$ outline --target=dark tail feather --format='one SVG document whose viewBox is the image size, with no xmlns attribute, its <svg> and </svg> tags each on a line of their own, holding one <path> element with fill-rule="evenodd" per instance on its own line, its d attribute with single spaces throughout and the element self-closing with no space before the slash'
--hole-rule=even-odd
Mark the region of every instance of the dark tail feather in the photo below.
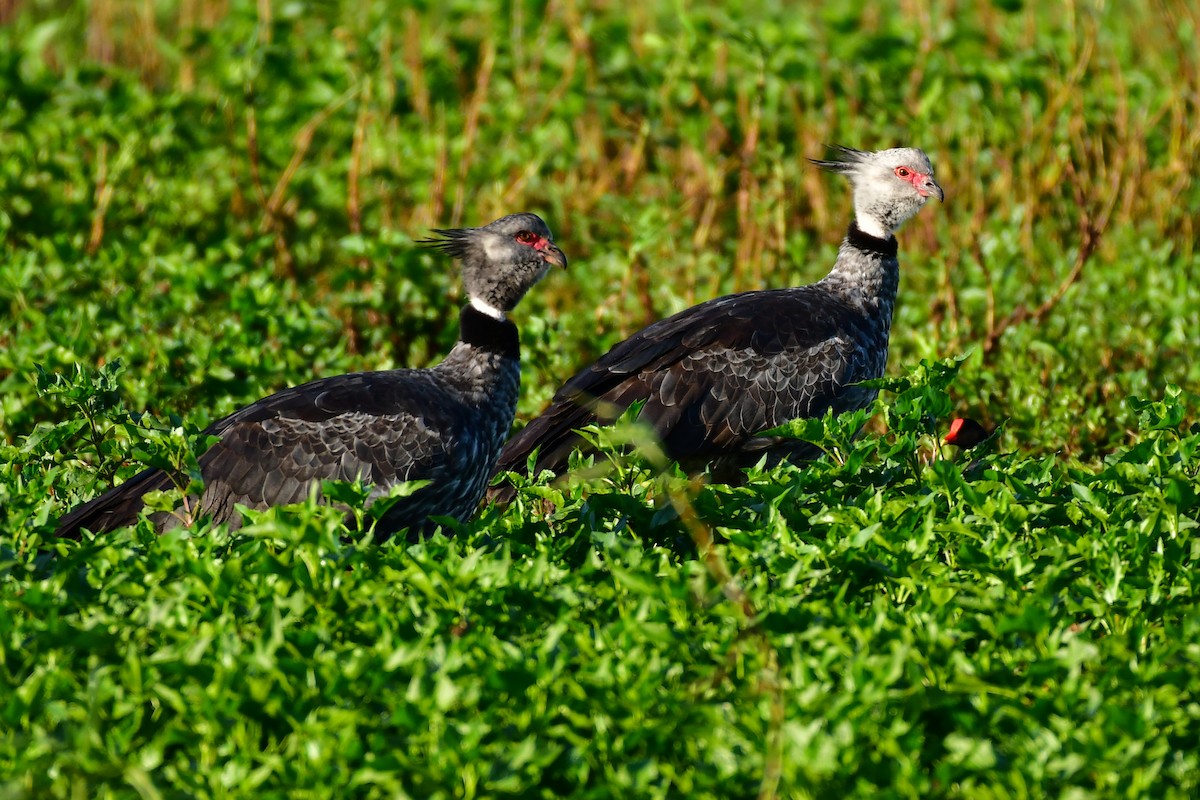
<svg viewBox="0 0 1200 800">
<path fill-rule="evenodd" d="M 502 482 L 497 485 L 489 488 L 486 494 L 486 498 L 488 502 L 499 506 L 507 506 L 515 499 L 516 493 L 516 488 L 510 483 Z"/>
<path fill-rule="evenodd" d="M 524 473 L 531 452 L 538 451 L 533 471 L 535 475 L 544 470 L 549 470 L 557 474 L 561 473 L 566 466 L 571 452 L 579 446 L 583 440 L 574 431 L 597 421 L 595 415 L 585 408 L 573 404 L 568 406 L 550 407 L 507 442 L 492 473 L 492 477 L 500 473 L 509 471 Z M 503 482 L 489 489 L 487 496 L 491 502 L 503 505 L 510 503 L 515 496 L 515 489 L 509 482 Z"/>
<path fill-rule="evenodd" d="M 59 537 L 78 539 L 84 528 L 94 533 L 105 532 L 134 523 L 143 507 L 143 495 L 150 491 L 170 489 L 171 483 L 168 475 L 157 469 L 147 469 L 124 483 L 85 503 L 76 507 L 60 519 L 55 534 Z"/>
</svg>

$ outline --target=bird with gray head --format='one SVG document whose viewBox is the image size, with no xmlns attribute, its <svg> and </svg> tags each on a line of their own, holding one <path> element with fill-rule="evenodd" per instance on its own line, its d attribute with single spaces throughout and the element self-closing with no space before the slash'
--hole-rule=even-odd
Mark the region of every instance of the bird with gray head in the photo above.
<svg viewBox="0 0 1200 800">
<path fill-rule="evenodd" d="M 437 528 L 431 517 L 444 516 L 464 521 L 474 514 L 514 416 L 520 381 L 518 329 L 506 316 L 551 266 L 566 267 L 567 261 L 542 219 L 531 213 L 508 215 L 482 227 L 436 231 L 438 238 L 422 242 L 460 260 L 468 303 L 460 313 L 460 339 L 443 361 L 430 368 L 355 373 L 323 378 L 270 395 L 213 424 L 205 433 L 220 439 L 198 458 L 205 489 L 174 512 L 155 512 L 150 518 L 161 531 L 204 516 L 237 528 L 243 520 L 236 505 L 257 509 L 302 501 L 325 480 L 361 481 L 372 485 L 370 503 L 401 482 L 423 480 L 430 483 L 392 505 L 375 528 L 379 539 L 406 528 L 414 538 Z M 150 468 L 61 518 L 57 535 L 76 537 L 84 528 L 98 533 L 135 522 L 146 492 L 173 488 L 177 476 Z"/>
<path fill-rule="evenodd" d="M 847 176 L 852 183 L 855 214 L 831 271 L 822 280 L 807 286 L 749 292 L 717 298 L 685 310 L 638 331 L 562 385 L 547 408 L 504 446 L 496 471 L 523 471 L 535 452 L 533 475 L 545 469 L 560 473 L 572 451 L 582 444 L 578 428 L 612 421 L 637 401 L 643 403 L 638 419 L 654 428 L 668 456 L 695 470 L 713 464 L 725 478 L 765 457 L 769 463 L 815 457 L 818 451 L 811 445 L 759 434 L 794 419 L 853 410 L 871 404 L 878 391 L 857 384 L 883 376 L 899 275 L 895 231 L 932 197 L 944 198 L 928 157 L 920 149 L 900 148 L 867 152 L 837 146 L 834 160 L 811 160 L 817 167 Z M 493 489 L 493 498 L 504 502 L 513 495 L 510 485 Z"/>
</svg>

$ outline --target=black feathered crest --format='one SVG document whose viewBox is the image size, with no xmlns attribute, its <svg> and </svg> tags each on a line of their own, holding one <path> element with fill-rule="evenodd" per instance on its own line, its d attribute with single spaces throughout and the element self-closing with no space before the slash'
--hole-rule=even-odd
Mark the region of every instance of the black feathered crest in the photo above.
<svg viewBox="0 0 1200 800">
<path fill-rule="evenodd" d="M 811 163 L 820 168 L 834 173 L 846 173 L 856 171 L 858 164 L 871 160 L 872 153 L 870 153 L 839 145 L 827 145 L 828 149 L 836 154 L 837 160 L 830 160 L 808 159 Z"/>
<path fill-rule="evenodd" d="M 416 240 L 416 244 L 439 251 L 455 259 L 462 259 L 467 256 L 469 243 L 477 231 L 473 228 L 466 228 L 462 229 L 435 229 L 431 231 L 437 236 L 426 239 Z"/>
</svg>

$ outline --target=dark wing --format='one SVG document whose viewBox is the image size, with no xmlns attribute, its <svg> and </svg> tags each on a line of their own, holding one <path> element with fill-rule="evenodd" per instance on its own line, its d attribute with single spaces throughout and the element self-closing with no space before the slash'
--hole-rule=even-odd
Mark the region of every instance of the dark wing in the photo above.
<svg viewBox="0 0 1200 800">
<path fill-rule="evenodd" d="M 303 501 L 314 481 L 361 479 L 378 487 L 377 492 L 396 482 L 417 478 L 437 480 L 447 468 L 447 452 L 457 429 L 450 409 L 454 406 L 433 383 L 380 379 L 380 373 L 340 376 L 277 394 L 237 414 L 220 434 L 222 438 L 199 459 L 205 484 L 201 512 L 226 522 L 237 518 L 236 503 L 259 508 Z"/>
<path fill-rule="evenodd" d="M 673 459 L 710 459 L 744 447 L 754 434 L 795 418 L 821 413 L 835 403 L 843 384 L 857 379 L 857 352 L 851 335 L 858 313 L 811 287 L 737 294 L 706 302 L 642 329 L 567 382 L 557 393 L 548 407 L 505 445 L 496 470 L 524 470 L 530 452 L 539 448 L 537 468 L 559 472 L 580 440 L 573 431 L 596 422 L 609 423 L 636 401 L 646 401 L 639 418 L 653 426 Z"/>
<path fill-rule="evenodd" d="M 200 511 L 220 521 L 237 520 L 236 503 L 258 508 L 304 500 L 313 481 L 325 479 L 352 480 L 358 477 L 381 486 L 408 479 L 437 478 L 445 466 L 445 452 L 457 428 L 452 404 L 425 371 L 405 370 L 335 376 L 277 392 L 211 425 L 205 432 L 222 438 L 198 459 L 205 485 Z M 170 478 L 160 470 L 148 470 L 63 517 L 57 534 L 77 537 L 80 529 L 107 530 L 133 522 L 142 507 L 141 497 L 149 490 L 170 488 Z"/>
</svg>

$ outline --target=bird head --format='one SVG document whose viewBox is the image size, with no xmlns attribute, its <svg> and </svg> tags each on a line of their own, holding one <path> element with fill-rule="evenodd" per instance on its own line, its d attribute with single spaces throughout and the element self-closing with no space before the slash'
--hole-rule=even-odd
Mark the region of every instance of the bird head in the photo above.
<svg viewBox="0 0 1200 800">
<path fill-rule="evenodd" d="M 567 267 L 567 259 L 555 243 L 552 235 L 544 221 L 533 213 L 518 213 L 505 216 L 479 228 L 435 229 L 438 237 L 423 242 L 461 261 L 464 288 L 470 303 L 477 309 L 497 319 L 503 319 L 517 304 L 529 289 L 546 274 L 551 266 Z"/>
<path fill-rule="evenodd" d="M 891 237 L 902 224 L 917 213 L 932 195 L 944 201 L 943 189 L 933 177 L 933 168 L 928 157 L 922 150 L 914 148 L 897 148 L 868 152 L 838 146 L 833 148 L 839 158 L 835 160 L 809 160 L 815 165 L 825 170 L 846 175 L 853 185 L 856 217 L 859 228 L 865 233 L 884 239 Z"/>
<path fill-rule="evenodd" d="M 990 429 L 971 418 L 956 418 L 952 422 L 948 432 L 943 440 L 944 443 L 958 446 L 963 449 L 970 449 L 990 439 L 995 434 L 995 429 Z"/>
</svg>

